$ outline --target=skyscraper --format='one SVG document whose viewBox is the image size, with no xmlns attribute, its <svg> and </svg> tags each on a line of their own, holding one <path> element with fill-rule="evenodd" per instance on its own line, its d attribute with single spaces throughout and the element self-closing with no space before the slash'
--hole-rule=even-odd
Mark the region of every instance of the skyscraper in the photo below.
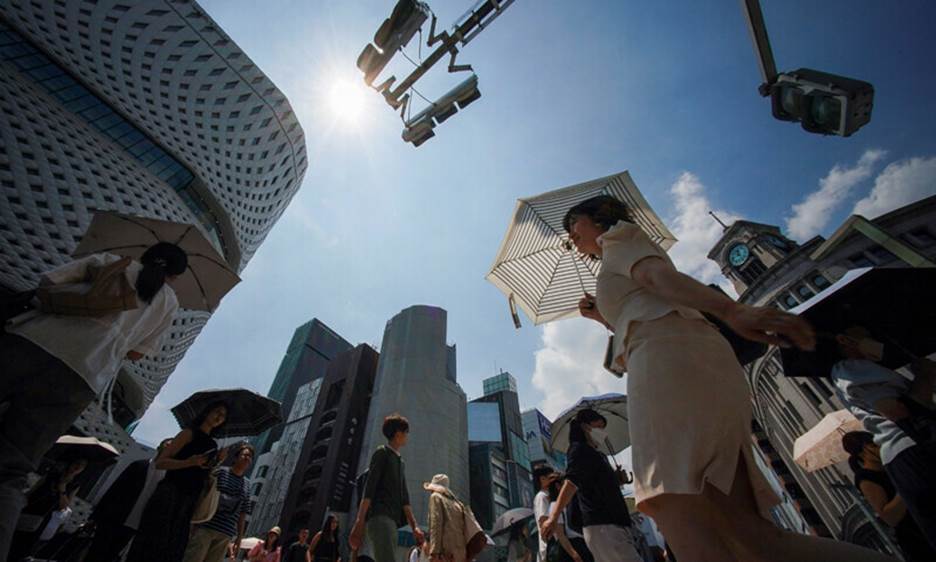
<svg viewBox="0 0 936 562">
<path fill-rule="evenodd" d="M 296 329 L 268 393 L 269 397 L 281 402 L 284 414 L 291 411 L 299 387 L 311 381 L 325 376 L 329 362 L 339 354 L 352 348 L 351 344 L 316 318 Z M 283 425 L 268 430 L 253 440 L 258 454 L 267 453 L 283 432 Z"/>
<path fill-rule="evenodd" d="M 470 402 L 468 408 L 471 484 L 471 505 L 482 526 L 489 529 L 496 518 L 509 508 L 531 506 L 534 493 L 528 444 L 525 439 L 515 378 L 507 372 L 483 380 L 485 395 Z"/>
<path fill-rule="evenodd" d="M 362 344 L 337 356 L 330 362 L 326 376 L 322 380 L 322 390 L 303 443 L 299 444 L 299 460 L 291 477 L 288 492 L 278 521 L 287 536 L 292 536 L 302 528 L 318 529 L 328 513 L 347 514 L 351 508 L 351 503 L 363 438 L 363 430 L 366 423 L 377 370 L 378 353 L 368 345 Z"/>
<path fill-rule="evenodd" d="M 235 270 L 242 271 L 301 185 L 307 164 L 304 134 L 286 98 L 237 45 L 194 1 L 100 0 L 95 2 L 31 1 L 0 2 L 0 294 L 33 289 L 42 272 L 68 261 L 97 209 L 196 225 Z M 121 369 L 113 396 L 116 427 L 95 403 L 76 421 L 76 430 L 105 439 L 123 451 L 136 445 L 123 429 L 141 417 L 211 315 L 186 309 L 178 312 L 159 353 Z"/>
<path fill-rule="evenodd" d="M 373 397 L 370 405 L 359 469 L 364 471 L 375 448 L 387 442 L 381 432 L 382 421 L 387 415 L 398 413 L 408 418 L 411 427 L 409 443 L 402 452 L 406 467 L 407 484 L 415 517 L 421 525 L 426 526 L 428 497 L 421 486 L 436 473 L 447 473 L 452 491 L 465 501 L 469 496 L 468 453 L 466 396 L 455 380 L 454 347 L 446 344 L 446 311 L 436 307 L 417 305 L 403 310 L 388 322 L 384 333 Z"/>
<path fill-rule="evenodd" d="M 528 447 L 531 465 L 547 464 L 557 470 L 564 470 L 566 465 L 566 455 L 559 451 L 554 450 L 551 445 L 551 421 L 541 412 L 536 408 L 524 411 L 521 415 L 524 434 Z"/>
</svg>

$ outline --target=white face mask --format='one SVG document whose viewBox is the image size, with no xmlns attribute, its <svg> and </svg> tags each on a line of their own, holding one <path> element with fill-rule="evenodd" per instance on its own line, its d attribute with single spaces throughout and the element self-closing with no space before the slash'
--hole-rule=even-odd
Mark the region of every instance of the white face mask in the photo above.
<svg viewBox="0 0 936 562">
<path fill-rule="evenodd" d="M 605 444 L 606 440 L 608 439 L 608 435 L 606 430 L 601 428 L 593 427 L 589 430 L 589 434 L 591 438 L 596 444 L 601 445 Z"/>
</svg>

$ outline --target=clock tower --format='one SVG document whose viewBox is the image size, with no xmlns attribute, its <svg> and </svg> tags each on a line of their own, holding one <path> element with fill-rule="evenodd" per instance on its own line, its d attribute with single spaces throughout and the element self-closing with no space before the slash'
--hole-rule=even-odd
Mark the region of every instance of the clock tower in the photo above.
<svg viewBox="0 0 936 562">
<path fill-rule="evenodd" d="M 726 226 L 722 237 L 708 254 L 708 258 L 718 263 L 723 274 L 731 281 L 739 295 L 743 294 L 747 288 L 756 282 L 772 266 L 786 257 L 798 247 L 797 243 L 784 236 L 778 227 L 749 221 L 736 221 L 730 226 Z"/>
</svg>

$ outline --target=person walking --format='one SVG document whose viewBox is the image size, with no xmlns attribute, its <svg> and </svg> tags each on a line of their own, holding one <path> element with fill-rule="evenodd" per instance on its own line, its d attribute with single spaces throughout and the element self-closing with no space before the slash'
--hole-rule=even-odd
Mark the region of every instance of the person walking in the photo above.
<svg viewBox="0 0 936 562">
<path fill-rule="evenodd" d="M 632 524 L 626 503 L 620 489 L 622 482 L 620 474 L 613 469 L 601 447 L 605 441 L 603 431 L 607 424 L 606 419 L 593 410 L 585 409 L 577 413 L 570 426 L 570 445 L 567 455 L 567 465 L 566 478 L 546 520 L 541 525 L 541 533 L 547 540 L 560 533 L 560 523 L 563 512 L 576 495 L 581 507 L 585 541 L 596 562 L 626 561 L 631 562 L 641 561 L 632 537 Z"/>
<path fill-rule="evenodd" d="M 70 507 L 79 487 L 79 483 L 76 479 L 86 469 L 88 462 L 83 458 L 75 458 L 53 469 L 35 484 L 27 496 L 27 504 L 20 514 L 17 529 L 14 535 L 8 558 L 11 562 L 16 562 L 31 554 L 40 540 L 42 531 L 49 522 L 53 513 Z"/>
<path fill-rule="evenodd" d="M 542 526 L 549 518 L 551 505 L 558 499 L 558 485 L 560 474 L 547 465 L 537 467 L 533 471 L 533 478 L 534 484 L 538 491 L 534 497 L 533 505 L 534 517 L 539 531 L 538 536 L 538 547 L 537 558 L 538 562 L 547 562 L 549 544 L 542 530 Z M 581 555 L 576 551 L 566 532 L 565 517 L 560 513 L 554 532 L 555 538 L 567 559 L 576 562 L 583 562 Z"/>
<path fill-rule="evenodd" d="M 366 531 L 376 562 L 393 562 L 395 558 L 395 547 L 397 540 L 397 529 L 409 522 L 417 545 L 421 545 L 425 538 L 413 515 L 405 479 L 405 468 L 400 451 L 407 443 L 410 427 L 405 417 L 396 414 L 385 417 L 382 427 L 382 432 L 388 443 L 377 448 L 372 455 L 363 497 L 360 503 L 357 516 L 349 537 L 350 547 L 356 550 L 360 548 Z"/>
<path fill-rule="evenodd" d="M 188 261 L 186 253 L 173 244 L 159 243 L 145 250 L 139 261 L 129 261 L 121 273 L 127 282 L 126 302 L 135 307 L 95 317 L 31 311 L 12 318 L 0 338 L 0 403 L 7 403 L 6 412 L 0 419 L 0 561 L 6 558 L 16 521 L 26 501 L 22 491 L 25 487 L 27 474 L 36 469 L 41 458 L 93 400 L 111 386 L 124 360 L 137 361 L 159 349 L 163 334 L 170 326 L 178 305 L 176 295 L 167 284 L 186 271 Z M 76 260 L 45 273 L 40 280 L 40 288 L 82 283 L 107 267 L 122 268 L 124 262 L 116 255 L 101 253 Z"/>
<path fill-rule="evenodd" d="M 339 536 L 340 536 L 338 520 L 335 515 L 329 514 L 326 518 L 321 529 L 314 537 L 309 548 L 311 559 L 315 562 L 341 562 Z"/>
<path fill-rule="evenodd" d="M 579 303 L 580 314 L 601 323 L 614 333 L 609 365 L 628 374 L 627 389 L 633 460 L 635 498 L 639 510 L 653 517 L 682 562 L 851 560 L 855 562 L 892 560 L 884 555 L 842 542 L 781 531 L 770 522 L 769 509 L 780 501 L 754 461 L 750 438 L 751 410 L 750 393 L 743 371 L 729 343 L 701 313 L 711 314 L 743 338 L 770 344 L 813 349 L 816 335 L 804 319 L 774 308 L 744 305 L 678 271 L 666 253 L 632 220 L 627 205 L 610 196 L 596 196 L 571 207 L 564 216 L 564 226 L 578 251 L 602 260 L 595 297 L 586 294 Z M 596 423 L 584 423 L 581 431 L 594 434 Z M 601 559 L 596 549 L 591 549 L 597 561 Z"/>
<path fill-rule="evenodd" d="M 245 475 L 252 463 L 255 450 L 252 445 L 242 442 L 232 449 L 234 456 L 234 462 L 230 469 L 223 468 L 216 471 L 216 485 L 220 494 L 218 506 L 214 515 L 209 521 L 195 525 L 191 533 L 183 558 L 183 562 L 221 562 L 228 553 L 232 559 L 239 550 L 246 524 L 246 517 L 250 515 L 252 506 L 250 501 L 249 482 Z"/>
<path fill-rule="evenodd" d="M 853 472 L 855 485 L 881 521 L 894 529 L 897 541 L 907 562 L 936 561 L 936 551 L 928 542 L 925 536 L 910 514 L 905 503 L 885 470 L 880 449 L 874 442 L 874 437 L 871 433 L 863 431 L 852 431 L 842 436 L 842 446 L 849 455 L 849 465 Z"/>
<path fill-rule="evenodd" d="M 279 544 L 281 533 L 280 527 L 275 526 L 268 531 L 265 539 L 258 541 L 256 545 L 247 553 L 247 560 L 250 562 L 280 562 L 281 558 L 281 548 Z"/>
<path fill-rule="evenodd" d="M 301 528 L 298 534 L 297 541 L 288 546 L 283 557 L 283 562 L 311 562 L 311 557 L 309 553 L 310 544 L 308 543 L 310 531 L 306 528 Z"/>
<path fill-rule="evenodd" d="M 104 562 L 115 562 L 133 537 L 137 530 L 143 510 L 158 483 L 164 475 L 164 471 L 156 469 L 155 464 L 157 457 L 172 440 L 167 438 L 160 443 L 153 458 L 134 461 L 125 468 L 96 505 L 89 519 L 94 526 L 94 535 L 86 557 L 89 561 Z"/>
<path fill-rule="evenodd" d="M 433 477 L 431 482 L 424 484 L 424 489 L 430 493 L 429 506 L 429 556 L 431 560 L 443 560 L 447 562 L 466 562 L 468 542 L 473 538 L 467 535 L 468 530 L 474 520 L 474 516 L 471 512 L 470 508 L 460 501 L 450 489 L 448 476 L 444 474 L 438 474 Z"/>
<path fill-rule="evenodd" d="M 225 454 L 224 450 L 217 454 L 217 444 L 212 437 L 223 429 L 227 414 L 227 406 L 222 403 L 215 403 L 206 407 L 189 428 L 184 429 L 175 436 L 156 461 L 156 469 L 166 470 L 166 475 L 159 483 L 143 513 L 139 531 L 132 544 L 127 558 L 127 562 L 181 562 L 188 543 L 192 516 L 210 470 L 213 464 L 223 462 Z"/>
<path fill-rule="evenodd" d="M 841 359 L 832 367 L 831 376 L 838 397 L 873 436 L 880 449 L 883 467 L 912 517 L 922 530 L 932 548 L 936 550 L 936 484 L 932 477 L 936 459 L 936 417 L 933 408 L 933 394 L 936 383 L 936 363 L 926 358 L 917 359 L 909 365 L 914 377 L 912 382 L 895 371 L 878 364 L 883 356 L 884 344 L 873 339 L 866 327 L 852 326 L 835 336 Z"/>
</svg>

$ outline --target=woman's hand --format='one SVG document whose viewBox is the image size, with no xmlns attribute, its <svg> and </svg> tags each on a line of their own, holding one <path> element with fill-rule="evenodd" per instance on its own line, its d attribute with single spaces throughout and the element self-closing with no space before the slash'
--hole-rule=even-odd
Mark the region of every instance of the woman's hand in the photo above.
<svg viewBox="0 0 936 562">
<path fill-rule="evenodd" d="M 551 515 L 541 524 L 541 533 L 544 540 L 547 541 L 552 537 L 555 531 L 557 523 L 557 519 L 555 515 Z"/>
<path fill-rule="evenodd" d="M 603 317 L 597 309 L 596 300 L 594 296 L 586 292 L 585 295 L 578 303 L 578 310 L 583 317 L 591 319 L 603 324 L 607 326 L 607 323 Z"/>
<path fill-rule="evenodd" d="M 794 346 L 800 349 L 811 350 L 815 349 L 815 333 L 811 325 L 801 317 L 770 307 L 757 307 L 733 302 L 722 318 L 736 333 L 747 339 L 784 347 Z"/>
<path fill-rule="evenodd" d="M 190 467 L 207 468 L 211 459 L 211 454 L 202 454 L 198 455 L 194 455 L 186 459 L 186 461 Z"/>
</svg>

